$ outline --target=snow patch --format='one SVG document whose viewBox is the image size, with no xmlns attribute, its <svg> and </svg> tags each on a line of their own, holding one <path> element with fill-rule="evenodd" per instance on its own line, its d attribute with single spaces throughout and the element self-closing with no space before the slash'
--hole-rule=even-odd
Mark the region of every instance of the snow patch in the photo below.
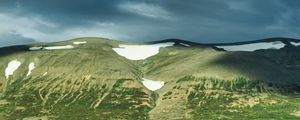
<svg viewBox="0 0 300 120">
<path fill-rule="evenodd" d="M 12 76 L 14 72 L 18 69 L 21 64 L 21 62 L 17 60 L 13 60 L 9 62 L 7 68 L 5 70 L 5 74 L 7 80 L 11 74 Z"/>
<path fill-rule="evenodd" d="M 164 81 L 156 81 L 143 78 L 143 81 L 142 82 L 144 86 L 148 89 L 152 91 L 155 91 L 163 87 L 164 85 Z"/>
<path fill-rule="evenodd" d="M 119 45 L 119 48 L 113 48 L 114 51 L 118 54 L 128 59 L 133 60 L 142 60 L 155 55 L 159 53 L 159 49 L 162 47 L 165 47 L 172 46 L 176 43 L 172 42 L 168 42 L 166 43 L 162 43 L 150 45 Z"/>
<path fill-rule="evenodd" d="M 28 67 L 28 71 L 27 75 L 28 77 L 31 73 L 31 72 L 35 67 L 34 63 L 32 62 L 31 62 Z"/>
<path fill-rule="evenodd" d="M 299 46 L 300 44 L 300 42 L 290 42 L 291 44 L 295 46 Z"/>
<path fill-rule="evenodd" d="M 32 47 L 28 49 L 32 51 L 43 50 L 52 50 L 67 49 L 71 49 L 75 48 L 71 45 L 66 45 L 64 46 L 54 46 L 42 47 L 43 46 L 36 47 Z"/>
<path fill-rule="evenodd" d="M 190 45 L 191 47 L 191 45 L 183 43 L 180 43 L 181 45 L 189 47 Z"/>
<path fill-rule="evenodd" d="M 276 41 L 278 42 L 267 42 L 259 43 L 255 43 L 240 45 L 223 46 L 217 46 L 215 47 L 222 48 L 227 51 L 253 51 L 261 49 L 279 49 L 285 46 L 285 44 L 280 41 Z"/>
<path fill-rule="evenodd" d="M 43 49 L 47 50 L 51 50 L 64 49 L 71 49 L 75 48 L 71 45 L 68 45 L 64 46 L 56 46 L 44 47 Z"/>
<path fill-rule="evenodd" d="M 32 51 L 38 50 L 42 50 L 44 48 L 42 47 L 32 47 L 28 49 Z"/>
<path fill-rule="evenodd" d="M 82 44 L 86 44 L 88 42 L 84 41 L 80 41 L 82 42 L 73 42 L 73 44 L 77 45 Z"/>
</svg>

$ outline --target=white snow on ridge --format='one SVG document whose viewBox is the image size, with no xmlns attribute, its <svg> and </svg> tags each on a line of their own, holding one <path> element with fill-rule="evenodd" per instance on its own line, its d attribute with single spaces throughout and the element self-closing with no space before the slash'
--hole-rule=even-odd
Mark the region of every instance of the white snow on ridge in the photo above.
<svg viewBox="0 0 300 120">
<path fill-rule="evenodd" d="M 119 48 L 113 48 L 114 51 L 118 54 L 128 59 L 133 60 L 142 60 L 155 55 L 159 53 L 159 49 L 162 47 L 165 47 L 172 46 L 176 43 L 172 42 L 168 42 L 166 43 L 162 43 L 150 45 L 119 45 Z"/>
<path fill-rule="evenodd" d="M 189 47 L 190 45 L 191 47 L 191 45 L 183 43 L 180 43 L 181 45 Z"/>
<path fill-rule="evenodd" d="M 84 41 L 80 41 L 82 42 L 73 42 L 73 44 L 77 45 L 82 44 L 86 44 L 88 42 Z"/>
<path fill-rule="evenodd" d="M 152 91 L 155 91 L 163 87 L 164 85 L 164 81 L 156 81 L 143 78 L 143 81 L 142 82 L 145 87 Z"/>
<path fill-rule="evenodd" d="M 5 74 L 7 80 L 11 74 L 12 76 L 14 72 L 18 69 L 21 64 L 21 62 L 17 60 L 13 60 L 9 62 L 7 68 L 5 70 Z"/>
<path fill-rule="evenodd" d="M 28 77 L 31 73 L 31 72 L 35 67 L 34 63 L 32 62 L 31 62 L 28 67 L 28 71 L 27 75 Z"/>
<path fill-rule="evenodd" d="M 285 44 L 280 41 L 276 41 L 278 42 L 267 42 L 259 43 L 255 43 L 240 45 L 223 46 L 217 46 L 215 47 L 222 48 L 227 51 L 253 51 L 261 49 L 279 49 L 285 46 Z"/>
<path fill-rule="evenodd" d="M 299 46 L 300 44 L 300 42 L 290 42 L 291 44 L 295 46 Z"/>
</svg>

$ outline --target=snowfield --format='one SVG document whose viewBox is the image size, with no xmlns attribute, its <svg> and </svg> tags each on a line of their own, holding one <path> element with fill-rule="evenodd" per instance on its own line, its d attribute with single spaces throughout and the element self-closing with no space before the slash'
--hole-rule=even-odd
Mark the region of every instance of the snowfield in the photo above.
<svg viewBox="0 0 300 120">
<path fill-rule="evenodd" d="M 83 42 L 73 42 L 73 44 L 77 45 L 82 44 L 86 44 L 88 42 L 85 41 L 81 41 Z"/>
<path fill-rule="evenodd" d="M 155 91 L 163 87 L 164 85 L 164 81 L 156 81 L 143 78 L 143 81 L 142 82 L 144 86 L 148 89 L 152 91 Z"/>
<path fill-rule="evenodd" d="M 52 50 L 67 49 L 71 49 L 75 48 L 71 45 L 66 45 L 64 46 L 54 46 L 42 47 L 43 46 L 36 47 L 32 47 L 28 49 L 32 51 L 43 50 Z"/>
<path fill-rule="evenodd" d="M 147 58 L 155 55 L 159 53 L 159 49 L 162 47 L 167 47 L 172 46 L 176 43 L 172 42 L 168 42 L 166 43 L 162 43 L 150 45 L 119 45 L 119 48 L 113 48 L 114 51 L 118 54 L 128 59 L 133 60 L 143 60 Z"/>
<path fill-rule="evenodd" d="M 35 66 L 33 62 L 31 62 L 28 67 L 28 71 L 27 76 L 29 76 L 34 68 L 35 68 Z"/>
<path fill-rule="evenodd" d="M 286 45 L 280 41 L 276 42 L 267 42 L 259 43 L 255 43 L 240 45 L 224 46 L 217 46 L 215 47 L 222 48 L 227 51 L 253 51 L 261 49 L 279 49 L 284 47 Z"/>
<path fill-rule="evenodd" d="M 12 60 L 14 61 L 10 61 L 8 64 L 7 68 L 5 70 L 5 74 L 7 80 L 11 74 L 12 76 L 14 72 L 18 69 L 21 64 L 21 62 L 17 60 Z"/>
</svg>

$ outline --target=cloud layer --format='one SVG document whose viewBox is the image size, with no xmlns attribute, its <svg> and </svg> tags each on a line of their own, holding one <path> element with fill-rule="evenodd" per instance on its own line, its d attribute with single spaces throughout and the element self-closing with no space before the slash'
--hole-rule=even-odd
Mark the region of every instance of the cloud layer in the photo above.
<svg viewBox="0 0 300 120">
<path fill-rule="evenodd" d="M 29 41 L 35 40 L 38 41 L 56 41 L 70 39 L 78 37 L 103 37 L 120 40 L 131 41 L 148 41 L 173 38 L 185 39 L 198 42 L 225 42 L 240 41 L 264 38 L 269 37 L 291 37 L 300 38 L 299 31 L 300 33 L 300 13 L 299 2 L 295 1 L 279 0 L 253 0 L 249 1 L 231 0 L 222 1 L 218 0 L 190 0 L 189 2 L 180 0 L 112 0 L 108 1 L 90 0 L 28 0 L 2 0 L 0 3 L 0 41 Z"/>
</svg>

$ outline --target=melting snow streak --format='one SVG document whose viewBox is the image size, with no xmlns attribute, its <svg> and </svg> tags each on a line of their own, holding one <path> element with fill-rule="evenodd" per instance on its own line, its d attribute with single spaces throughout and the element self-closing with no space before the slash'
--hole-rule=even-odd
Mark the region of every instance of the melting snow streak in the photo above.
<svg viewBox="0 0 300 120">
<path fill-rule="evenodd" d="M 44 76 L 48 74 L 48 72 L 46 72 L 42 75 Z"/>
<path fill-rule="evenodd" d="M 180 43 L 181 45 L 189 47 L 190 45 L 191 47 L 191 45 L 183 43 Z"/>
</svg>

